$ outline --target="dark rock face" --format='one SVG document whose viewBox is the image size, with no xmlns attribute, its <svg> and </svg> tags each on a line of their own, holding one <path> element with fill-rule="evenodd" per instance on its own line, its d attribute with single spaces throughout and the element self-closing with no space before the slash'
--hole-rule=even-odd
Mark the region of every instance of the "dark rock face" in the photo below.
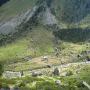
<svg viewBox="0 0 90 90">
<path fill-rule="evenodd" d="M 10 0 L 0 0 L 0 6 L 1 6 Z"/>
</svg>

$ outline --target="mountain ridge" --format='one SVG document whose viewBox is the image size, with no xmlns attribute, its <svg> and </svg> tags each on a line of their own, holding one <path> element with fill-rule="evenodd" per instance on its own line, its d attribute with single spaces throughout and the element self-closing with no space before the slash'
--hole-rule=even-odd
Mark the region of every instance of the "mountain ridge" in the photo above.
<svg viewBox="0 0 90 90">
<path fill-rule="evenodd" d="M 38 23 L 38 22 L 45 25 L 46 23 L 47 25 L 50 24 L 48 25 L 53 24 L 57 24 L 57 26 L 61 26 L 58 28 L 62 27 L 60 28 L 64 28 L 65 23 L 66 25 L 67 28 L 67 24 L 70 28 L 71 26 L 69 25 L 73 25 L 72 28 L 76 26 L 76 27 L 79 26 L 80 28 L 80 23 L 81 19 L 79 22 L 80 17 L 82 19 L 85 17 L 82 15 L 89 13 L 90 9 L 88 5 L 89 5 L 90 1 L 88 0 L 84 2 L 85 1 L 76 0 L 74 1 L 68 0 L 66 4 L 65 1 L 65 0 L 64 1 L 60 0 L 61 1 L 55 0 L 57 1 L 51 0 L 39 0 L 32 9 L 33 10 L 27 10 L 26 14 L 28 12 L 29 12 L 29 15 L 28 16 L 26 15 L 28 22 L 31 17 L 34 17 L 35 19 L 36 20 L 32 19 L 34 20 L 30 22 L 34 22 L 33 21 Z M 2 25 L 1 23 L 0 26 L 0 30 L 3 35 L 3 31 L 4 32 L 8 34 L 6 31 L 8 31 L 10 28 L 10 32 L 15 30 L 14 29 L 14 28 L 19 27 L 20 23 L 21 23 L 21 24 L 26 22 L 27 21 L 23 21 L 26 19 L 25 17 L 21 18 L 23 17 L 21 16 L 25 16 L 25 14 L 21 14 L 23 15 L 18 15 L 16 19 L 16 21 L 15 20 L 13 25 L 13 20 L 14 19 L 9 20 L 9 21 Z M 19 19 L 19 17 L 21 21 L 17 24 L 17 19 Z M 72 9 L 76 8 L 77 7 L 80 9 L 75 9 L 75 11 L 74 13 Z M 78 5 L 74 4 L 76 3 L 80 3 Z M 37 7 L 37 10 L 35 10 L 35 7 Z M 33 16 L 31 16 L 33 12 L 34 12 Z M 60 2 L 61 2 L 59 6 L 58 3 Z M 8 24 L 11 22 L 12 24 Z M 71 2 L 72 4 L 72 5 L 70 4 Z M 5 29 L 8 28 L 8 30 Z M 34 21 L 37 20 L 39 21 Z M 76 20 L 78 21 L 73 21 Z M 57 6 L 56 4 L 57 2 Z M 65 11 L 66 9 L 66 13 Z M 66 16 L 66 20 L 65 18 Z M 16 22 L 16 24 L 14 23 Z M 82 7 L 83 6 L 85 7 Z M 74 14 L 75 13 L 77 14 Z M 76 22 L 78 23 L 75 23 Z M 14 26 L 15 25 L 17 26 Z"/>
</svg>

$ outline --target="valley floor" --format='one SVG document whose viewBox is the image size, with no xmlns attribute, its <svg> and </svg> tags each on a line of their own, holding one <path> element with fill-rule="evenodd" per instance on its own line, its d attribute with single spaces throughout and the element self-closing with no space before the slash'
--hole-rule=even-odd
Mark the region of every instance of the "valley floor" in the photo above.
<svg viewBox="0 0 90 90">
<path fill-rule="evenodd" d="M 90 44 L 88 41 L 84 42 L 77 42 L 77 43 L 65 41 L 63 40 L 57 45 L 55 42 L 55 38 L 52 32 L 43 27 L 39 27 L 40 26 L 33 28 L 34 29 L 30 32 L 26 31 L 27 32 L 23 33 L 21 37 L 12 42 L 0 47 L 0 61 L 4 63 L 4 71 L 3 75 L 4 77 L 0 79 L 0 87 L 7 88 L 7 87 L 14 88 L 20 88 L 16 90 L 88 90 L 88 87 L 82 84 L 84 80 L 89 86 L 90 82 L 90 76 L 89 78 L 90 72 L 90 63 L 87 59 L 87 56 L 90 57 L 90 54 L 86 54 L 85 52 L 89 52 L 90 48 Z M 52 74 L 55 68 L 58 68 L 59 72 L 60 70 L 60 75 L 56 76 L 55 76 Z M 32 74 L 33 72 L 40 73 L 41 75 L 42 76 L 33 77 Z M 57 47 L 59 47 L 59 54 L 58 56 L 56 55 L 57 51 L 55 51 L 56 46 Z M 58 79 L 60 84 L 59 87 L 56 83 L 56 82 Z M 21 75 L 22 71 L 23 73 L 22 78 Z M 44 58 L 45 56 L 46 58 L 46 59 Z"/>
</svg>

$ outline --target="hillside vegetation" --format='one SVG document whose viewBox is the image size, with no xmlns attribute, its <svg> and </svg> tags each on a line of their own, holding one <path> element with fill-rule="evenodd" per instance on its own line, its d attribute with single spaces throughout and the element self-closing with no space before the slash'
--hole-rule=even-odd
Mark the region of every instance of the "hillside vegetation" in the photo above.
<svg viewBox="0 0 90 90">
<path fill-rule="evenodd" d="M 5 3 L 0 6 L 0 66 L 0 70 L 2 77 L 0 77 L 0 90 L 3 86 L 3 88 L 7 88 L 9 87 L 13 88 L 15 87 L 20 89 L 18 90 L 88 90 L 88 89 L 83 83 L 83 81 L 88 82 L 86 83 L 90 84 L 90 65 L 89 67 L 90 61 L 90 9 L 90 0 L 9 0 L 9 1 Z M 12 73 L 14 74 L 15 72 L 21 74 L 23 75 L 17 78 L 13 77 Z M 55 68 L 59 68 L 60 74 L 55 76 L 54 74 Z M 40 76 L 33 76 L 33 72 L 41 72 Z M 61 85 L 57 85 L 55 81 L 56 81 L 59 80 Z M 5 73 L 7 74 L 5 78 Z"/>
<path fill-rule="evenodd" d="M 24 12 L 28 10 L 28 9 L 32 9 L 32 8 L 35 4 L 37 1 L 38 0 L 19 0 L 21 1 L 15 0 L 11 0 L 9 1 L 0 7 L 0 21 L 4 21 L 9 20 L 12 18 L 13 18 L 22 13 L 26 13 Z"/>
<path fill-rule="evenodd" d="M 0 61 L 6 62 L 7 63 L 14 62 L 18 62 L 24 60 L 22 59 L 28 56 L 34 57 L 51 54 L 54 53 L 55 53 L 55 48 L 59 48 L 61 50 L 60 53 L 60 58 L 64 56 L 65 56 L 64 61 L 65 62 L 74 61 L 72 60 L 71 59 L 73 54 L 76 58 L 77 56 L 77 55 L 84 51 L 89 50 L 89 46 L 90 32 L 89 28 L 78 28 L 78 26 L 77 26 L 79 22 L 80 21 L 84 20 L 84 18 L 81 18 L 77 17 L 77 19 L 73 15 L 78 16 L 83 15 L 83 17 L 88 17 L 87 16 L 87 15 L 85 16 L 86 12 L 89 15 L 89 7 L 87 7 L 89 2 L 88 0 L 84 3 L 84 1 L 78 0 L 74 1 L 68 0 L 67 2 L 64 0 L 65 1 L 59 0 L 53 1 L 55 0 L 44 0 L 46 1 L 41 0 L 37 2 L 38 1 L 32 0 L 25 0 L 27 1 L 21 0 L 20 2 L 16 0 L 11 0 L 8 2 L 0 7 L 1 15 L 1 19 L 6 21 L 10 19 L 12 17 L 16 16 L 20 17 L 18 15 L 23 12 L 23 13 L 29 9 L 32 9 L 34 5 L 41 5 L 37 11 L 36 11 L 34 16 L 24 24 L 21 24 L 19 27 L 23 30 L 18 30 L 18 33 L 17 33 L 10 35 L 0 35 L 0 46 L 1 44 L 0 51 Z M 40 24 L 41 18 L 38 18 L 40 13 L 41 17 L 42 17 L 44 9 L 47 10 L 46 8 L 50 8 L 51 12 L 45 12 L 50 14 L 51 13 L 55 16 L 58 21 L 58 25 L 44 26 L 43 26 L 41 22 Z M 61 24 L 62 22 L 66 27 L 66 29 L 63 29 L 64 27 L 61 29 L 59 28 Z M 79 21 L 75 22 L 78 18 L 80 19 Z M 75 14 L 74 14 L 73 9 L 75 10 Z M 77 6 L 79 9 L 77 12 Z M 76 5 L 75 3 L 79 3 L 75 6 Z M 78 6 L 81 5 L 80 8 Z M 85 7 L 81 7 L 85 5 Z M 45 17 L 48 19 L 51 19 L 49 18 Z M 68 18 L 70 21 L 67 20 Z M 47 2 L 46 3 L 46 4 L 43 3 Z M 21 5 L 21 6 L 18 5 L 22 4 Z M 70 3 L 71 5 L 71 6 L 69 5 Z M 27 19 L 29 17 L 28 15 Z M 88 25 L 86 24 L 84 24 L 84 25 Z M 72 14 L 72 19 L 71 17 Z M 45 8 L 43 9 L 41 8 Z M 3 18 L 4 16 L 4 20 Z M 76 28 L 75 26 L 76 24 Z M 65 18 L 66 16 L 66 19 Z M 68 22 L 70 23 L 67 23 Z M 88 24 L 89 25 L 89 22 Z"/>
</svg>

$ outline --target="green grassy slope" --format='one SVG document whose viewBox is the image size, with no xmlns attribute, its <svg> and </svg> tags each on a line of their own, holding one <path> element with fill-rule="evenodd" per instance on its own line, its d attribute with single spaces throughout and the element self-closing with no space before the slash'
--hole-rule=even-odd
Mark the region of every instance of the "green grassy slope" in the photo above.
<svg viewBox="0 0 90 90">
<path fill-rule="evenodd" d="M 30 56 L 35 57 L 43 55 L 52 53 L 57 46 L 54 41 L 55 37 L 52 32 L 48 30 L 42 26 L 37 26 L 33 28 L 32 31 L 26 31 L 26 33 L 22 33 L 21 35 L 22 36 L 12 42 L 7 44 L 0 47 L 0 61 L 21 61 L 23 57 Z M 61 50 L 61 52 L 60 52 L 63 58 L 63 56 L 65 57 L 66 55 L 66 57 L 71 55 L 71 53 L 76 54 L 78 54 L 82 52 L 83 51 L 90 49 L 89 43 L 76 43 L 65 41 L 61 41 L 63 42 L 57 45 L 62 49 Z M 75 37 L 74 38 L 75 40 Z"/>
<path fill-rule="evenodd" d="M 28 51 L 24 51 L 25 55 L 23 56 L 21 56 L 21 58 L 27 56 L 32 55 L 30 56 L 34 55 L 38 55 L 36 56 L 43 55 L 48 55 L 46 54 L 50 55 L 49 58 L 48 64 L 55 65 L 61 64 L 61 60 L 62 62 L 62 63 L 77 62 L 79 62 L 83 60 L 83 58 L 80 59 L 80 61 L 77 57 L 78 53 L 79 54 L 83 51 L 88 50 L 90 49 L 90 45 L 87 49 L 87 44 L 83 43 L 85 44 L 79 44 L 64 42 L 60 46 L 62 49 L 60 53 L 60 56 L 58 58 L 54 55 L 56 54 L 52 52 L 54 51 L 53 43 L 50 41 L 51 42 L 46 44 L 48 45 L 44 44 L 46 45 L 43 47 L 44 43 L 36 47 L 39 49 L 36 49 L 36 53 L 33 53 L 33 49 L 31 52 L 29 48 L 28 53 L 26 52 Z M 34 58 L 30 61 L 25 61 L 19 62 L 5 66 L 5 70 L 18 71 L 22 70 L 26 71 L 30 69 L 32 70 L 34 69 L 43 68 L 45 67 L 47 63 L 45 63 L 41 61 L 42 59 L 42 57 L 38 57 L 34 56 L 37 58 Z M 14 60 L 14 55 L 12 55 L 12 56 Z M 8 61 L 11 61 L 9 60 L 5 59 Z M 6 57 L 9 58 L 9 57 L 10 56 Z M 19 59 L 18 57 L 17 60 Z M 12 52 L 11 50 L 10 52 Z M 4 53 L 3 51 L 2 53 Z M 22 58 L 21 60 L 23 60 Z"/>
<path fill-rule="evenodd" d="M 33 28 L 32 32 L 26 32 L 28 33 L 21 35 L 23 36 L 19 38 L 15 41 L 11 43 L 4 46 L 4 44 L 1 48 L 0 46 L 0 61 L 5 61 L 3 60 L 7 61 L 12 60 L 12 61 L 16 60 L 20 60 L 22 58 L 26 56 L 30 56 L 29 55 L 33 57 L 39 56 L 42 55 L 47 52 L 52 52 L 52 40 L 53 36 L 51 32 L 46 30 L 45 28 L 41 27 L 35 27 L 37 28 Z"/>
<path fill-rule="evenodd" d="M 21 13 L 25 12 L 27 10 L 32 8 L 35 4 L 37 0 L 11 0 L 5 4 L 4 5 L 0 7 L 0 21 L 8 20 L 8 19 L 12 18 Z"/>
</svg>

